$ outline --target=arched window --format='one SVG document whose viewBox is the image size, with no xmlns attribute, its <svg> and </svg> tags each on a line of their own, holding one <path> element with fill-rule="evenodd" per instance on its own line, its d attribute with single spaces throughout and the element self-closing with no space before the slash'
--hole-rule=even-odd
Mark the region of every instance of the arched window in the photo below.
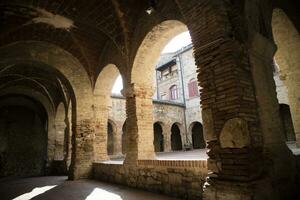
<svg viewBox="0 0 300 200">
<path fill-rule="evenodd" d="M 172 85 L 174 86 L 171 86 L 169 90 L 170 90 L 170 100 L 174 100 L 178 99 L 178 89 L 177 85 Z"/>
<path fill-rule="evenodd" d="M 190 80 L 188 84 L 189 97 L 194 97 L 198 95 L 198 90 L 196 78 L 195 80 L 194 78 Z"/>
</svg>

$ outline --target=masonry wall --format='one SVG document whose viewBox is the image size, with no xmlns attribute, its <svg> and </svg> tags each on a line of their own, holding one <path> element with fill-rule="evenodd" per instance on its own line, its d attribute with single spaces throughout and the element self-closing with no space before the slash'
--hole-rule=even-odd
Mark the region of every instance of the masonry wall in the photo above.
<svg viewBox="0 0 300 200">
<path fill-rule="evenodd" d="M 94 163 L 93 170 L 94 168 L 93 174 L 95 179 L 108 182 L 116 183 L 146 190 L 165 194 L 181 198 L 182 199 L 202 199 L 202 188 L 205 181 L 205 177 L 207 176 L 207 170 L 206 161 L 172 161 L 144 160 L 139 162 L 139 166 L 130 166 L 114 164 Z"/>
<path fill-rule="evenodd" d="M 157 101 L 155 100 L 153 103 L 153 122 L 159 122 L 162 127 L 163 131 L 165 151 L 170 151 L 171 149 L 170 142 L 171 128 L 174 123 L 178 123 L 180 127 L 182 143 L 185 144 L 186 142 L 186 135 L 184 123 L 184 108 L 182 104 L 178 104 L 174 103 Z M 122 128 L 125 122 L 126 118 L 126 100 L 122 97 L 112 97 L 111 100 L 111 105 L 109 109 L 109 119 L 115 123 L 117 131 L 115 134 L 119 134 L 115 138 L 121 139 L 120 135 L 122 135 Z M 117 141 L 116 144 L 122 143 Z"/>
</svg>

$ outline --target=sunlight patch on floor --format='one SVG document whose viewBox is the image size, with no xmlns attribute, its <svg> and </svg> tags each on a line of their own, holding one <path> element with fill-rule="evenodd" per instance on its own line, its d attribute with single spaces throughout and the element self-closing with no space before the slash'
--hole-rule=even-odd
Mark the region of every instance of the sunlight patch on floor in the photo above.
<svg viewBox="0 0 300 200">
<path fill-rule="evenodd" d="M 51 186 L 47 186 L 34 188 L 31 192 L 27 193 L 26 193 L 15 198 L 12 200 L 29 200 L 36 196 L 37 196 L 57 186 L 58 185 L 53 185 Z"/>
<path fill-rule="evenodd" d="M 93 191 L 85 200 L 100 200 L 98 199 L 105 200 L 122 200 L 122 198 L 120 196 L 102 189 L 97 188 L 96 187 Z"/>
</svg>

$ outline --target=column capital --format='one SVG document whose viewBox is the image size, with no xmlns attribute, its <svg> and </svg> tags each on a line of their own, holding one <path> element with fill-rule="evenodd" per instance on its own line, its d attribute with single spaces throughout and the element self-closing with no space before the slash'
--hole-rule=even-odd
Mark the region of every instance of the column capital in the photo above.
<svg viewBox="0 0 300 200">
<path fill-rule="evenodd" d="M 122 95 L 127 98 L 136 97 L 152 98 L 153 94 L 154 94 L 154 90 L 155 90 L 153 86 L 144 85 L 140 85 L 132 83 L 132 84 L 126 86 L 121 92 Z"/>
</svg>

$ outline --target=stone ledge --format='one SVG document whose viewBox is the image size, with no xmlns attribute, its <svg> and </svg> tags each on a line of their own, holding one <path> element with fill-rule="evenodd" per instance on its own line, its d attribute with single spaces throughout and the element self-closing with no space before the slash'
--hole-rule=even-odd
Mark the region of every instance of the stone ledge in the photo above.
<svg viewBox="0 0 300 200">
<path fill-rule="evenodd" d="M 167 167 L 184 168 L 194 168 L 207 169 L 207 160 L 138 160 L 138 165 L 143 166 L 160 166 Z"/>
<path fill-rule="evenodd" d="M 121 164 L 101 163 L 93 163 L 93 178 L 98 180 L 125 185 L 131 187 L 165 194 L 183 199 L 197 200 L 202 198 L 203 185 L 208 173 L 206 160 L 192 160 L 188 161 L 164 160 L 139 160 L 137 166 L 129 166 Z"/>
</svg>

